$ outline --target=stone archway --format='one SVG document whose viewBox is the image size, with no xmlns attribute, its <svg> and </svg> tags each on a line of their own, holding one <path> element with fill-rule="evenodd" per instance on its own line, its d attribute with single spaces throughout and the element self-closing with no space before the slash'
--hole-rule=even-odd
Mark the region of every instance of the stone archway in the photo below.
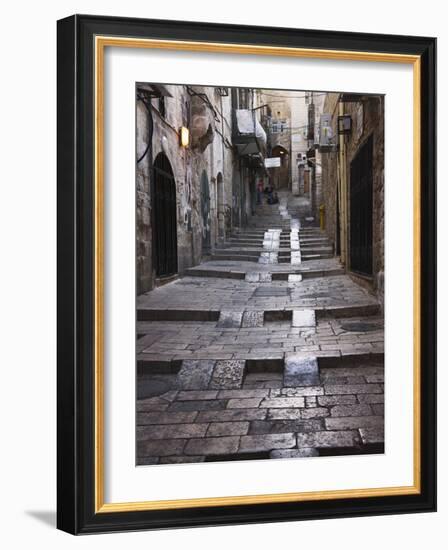
<svg viewBox="0 0 448 550">
<path fill-rule="evenodd" d="M 174 176 L 171 165 L 167 156 L 163 153 L 159 153 L 154 162 L 154 232 L 153 236 L 155 251 L 155 263 L 156 277 L 165 277 L 173 275 L 177 273 L 178 266 L 177 257 L 177 230 L 176 207 L 176 186 Z"/>
<path fill-rule="evenodd" d="M 280 167 L 274 168 L 272 182 L 275 188 L 280 189 L 289 189 L 290 180 L 289 159 L 289 151 L 280 145 L 277 145 L 272 148 L 272 157 L 279 157 L 281 163 Z"/>
</svg>

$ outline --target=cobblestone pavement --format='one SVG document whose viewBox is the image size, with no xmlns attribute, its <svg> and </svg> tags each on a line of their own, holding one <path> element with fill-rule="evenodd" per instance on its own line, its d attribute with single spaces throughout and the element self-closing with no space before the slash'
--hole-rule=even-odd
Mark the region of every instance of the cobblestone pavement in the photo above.
<svg viewBox="0 0 448 550">
<path fill-rule="evenodd" d="M 384 352 L 383 319 L 379 305 L 373 297 L 344 274 L 336 258 L 328 257 L 328 243 L 324 234 L 306 222 L 306 202 L 281 195 L 280 205 L 260 206 L 252 227 L 238 233 L 226 249 L 226 259 L 217 259 L 218 254 L 190 271 L 186 276 L 139 297 L 137 301 L 137 464 L 147 464 L 319 456 L 326 455 L 376 453 L 384 451 Z M 278 261 L 285 250 L 287 261 Z"/>
</svg>

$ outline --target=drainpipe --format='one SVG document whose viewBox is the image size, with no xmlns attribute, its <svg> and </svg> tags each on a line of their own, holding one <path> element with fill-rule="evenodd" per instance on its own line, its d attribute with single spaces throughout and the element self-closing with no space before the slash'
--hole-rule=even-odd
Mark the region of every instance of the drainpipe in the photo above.
<svg viewBox="0 0 448 550">
<path fill-rule="evenodd" d="M 348 269 L 348 217 L 347 208 L 348 204 L 347 197 L 347 176 L 346 153 L 345 135 L 339 135 L 339 155 L 340 179 L 341 184 L 340 191 L 340 222 L 341 242 L 340 240 L 341 248 L 341 260 L 344 266 Z M 339 102 L 339 114 L 341 117 L 344 113 L 344 106 L 342 102 Z"/>
</svg>

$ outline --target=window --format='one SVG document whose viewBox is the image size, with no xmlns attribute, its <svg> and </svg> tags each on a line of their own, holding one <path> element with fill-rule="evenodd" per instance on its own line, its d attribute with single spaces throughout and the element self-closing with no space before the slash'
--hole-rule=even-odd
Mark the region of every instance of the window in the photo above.
<svg viewBox="0 0 448 550">
<path fill-rule="evenodd" d="M 285 120 L 273 120 L 271 124 L 271 133 L 275 134 L 280 133 L 281 133 L 287 129 L 287 121 Z"/>
</svg>

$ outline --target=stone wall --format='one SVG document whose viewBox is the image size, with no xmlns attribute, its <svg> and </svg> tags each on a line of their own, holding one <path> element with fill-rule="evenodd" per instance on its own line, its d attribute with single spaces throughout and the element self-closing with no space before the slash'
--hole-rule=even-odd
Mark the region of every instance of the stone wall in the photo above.
<svg viewBox="0 0 448 550">
<path fill-rule="evenodd" d="M 347 167 L 348 185 L 350 185 L 350 164 L 360 149 L 366 142 L 371 135 L 373 139 L 373 288 L 382 300 L 384 292 L 384 96 L 366 96 L 363 102 L 345 103 L 345 113 L 351 115 L 353 127 L 350 137 L 347 141 Z"/>
<path fill-rule="evenodd" d="M 338 195 L 337 191 L 339 178 L 338 167 L 338 154 L 335 150 L 334 152 L 326 152 L 321 154 L 322 176 L 321 175 L 322 198 L 322 202 L 325 208 L 325 230 L 335 250 L 337 249 L 337 229 L 338 225 L 337 218 L 337 214 L 338 210 L 337 205 Z M 337 120 L 338 114 L 339 94 L 327 94 L 323 108 L 323 112 L 331 114 L 332 118 L 332 130 L 335 137 L 335 143 L 337 143 Z"/>
<path fill-rule="evenodd" d="M 352 128 L 350 134 L 344 137 L 346 157 L 345 166 L 347 181 L 347 204 L 340 203 L 341 210 L 346 209 L 347 215 L 347 239 L 348 251 L 350 250 L 350 165 L 362 147 L 372 135 L 373 142 L 373 275 L 370 285 L 381 301 L 384 297 L 384 96 L 362 96 L 359 101 L 343 102 L 344 114 L 351 116 Z M 340 177 L 340 153 L 334 152 L 322 153 L 322 192 L 325 209 L 325 221 L 327 234 L 333 244 L 337 245 L 337 233 L 338 229 L 337 214 L 338 181 Z M 324 112 L 332 115 L 332 125 L 334 136 L 337 136 L 337 123 L 339 98 L 339 94 L 327 94 L 324 106 Z M 349 256 L 348 252 L 347 267 L 350 272 Z"/>
<path fill-rule="evenodd" d="M 137 222 L 136 227 L 136 256 L 137 290 L 138 294 L 150 288 L 152 283 L 153 272 L 152 259 L 151 204 L 150 185 L 150 170 L 151 160 L 148 147 L 148 142 L 150 138 L 150 128 L 147 109 L 142 101 L 137 101 L 136 109 L 137 147 L 136 155 L 138 159 L 143 156 L 146 150 L 146 154 L 136 166 L 136 218 Z"/>
<path fill-rule="evenodd" d="M 153 123 L 152 146 L 149 154 L 136 166 L 136 202 L 137 294 L 153 289 L 156 282 L 155 267 L 153 263 L 152 209 L 151 200 L 151 165 L 159 153 L 165 154 L 171 165 L 176 183 L 178 271 L 180 275 L 190 267 L 198 264 L 203 256 L 228 237 L 235 222 L 244 219 L 238 209 L 245 208 L 247 218 L 251 214 L 250 197 L 238 203 L 236 212 L 232 213 L 233 194 L 232 189 L 234 172 L 239 170 L 239 164 L 232 147 L 232 108 L 230 96 L 221 96 L 215 88 L 194 86 L 168 85 L 164 88 L 172 95 L 161 100 L 154 97 L 151 101 L 151 115 Z M 137 132 L 137 158 L 146 150 L 149 137 L 149 114 L 142 101 L 137 101 L 136 110 Z M 201 192 L 201 179 L 208 181 L 209 204 L 208 214 L 204 220 L 203 207 L 204 196 Z M 179 139 L 180 126 L 188 127 L 190 131 L 190 143 L 188 147 L 181 147 Z M 204 249 L 204 235 L 209 231 L 209 246 Z M 244 184 L 247 188 L 249 184 L 246 177 Z"/>
</svg>

